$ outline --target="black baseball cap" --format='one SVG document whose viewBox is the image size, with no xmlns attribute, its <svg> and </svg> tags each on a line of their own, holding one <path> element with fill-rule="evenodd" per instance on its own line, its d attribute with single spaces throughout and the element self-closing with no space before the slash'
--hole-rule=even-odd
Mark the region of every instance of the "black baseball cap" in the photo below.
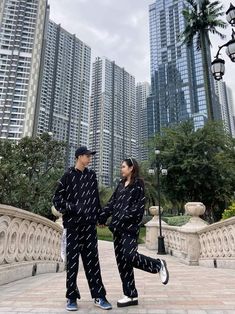
<svg viewBox="0 0 235 314">
<path fill-rule="evenodd" d="M 95 155 L 96 153 L 96 151 L 93 151 L 89 150 L 86 146 L 82 146 L 78 148 L 75 153 L 75 157 L 77 158 L 78 156 L 85 155 Z"/>
</svg>

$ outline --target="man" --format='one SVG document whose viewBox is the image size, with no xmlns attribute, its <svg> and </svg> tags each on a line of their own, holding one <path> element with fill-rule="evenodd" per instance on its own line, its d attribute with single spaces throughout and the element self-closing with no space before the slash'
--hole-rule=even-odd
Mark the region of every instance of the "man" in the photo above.
<svg viewBox="0 0 235 314">
<path fill-rule="evenodd" d="M 98 254 L 98 247 L 96 226 L 100 209 L 100 205 L 96 175 L 94 171 L 87 168 L 91 160 L 91 156 L 96 153 L 89 150 L 84 146 L 77 149 L 75 153 L 76 162 L 75 167 L 70 168 L 62 177 L 54 196 L 53 201 L 55 208 L 63 214 L 63 224 L 67 231 L 66 240 L 67 276 L 66 286 L 67 290 L 66 294 L 67 300 L 66 310 L 75 312 L 78 308 L 76 299 L 80 299 L 80 294 L 76 283 L 79 263 L 79 255 L 81 254 L 85 272 L 88 282 L 91 295 L 94 300 L 94 304 L 103 309 L 111 309 L 112 307 L 105 297 L 106 293 L 101 276 Z"/>
</svg>

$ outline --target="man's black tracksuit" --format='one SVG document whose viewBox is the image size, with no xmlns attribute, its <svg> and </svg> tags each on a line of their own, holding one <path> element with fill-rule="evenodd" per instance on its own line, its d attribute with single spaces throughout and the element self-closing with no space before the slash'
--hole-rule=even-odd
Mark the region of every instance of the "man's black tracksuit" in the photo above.
<svg viewBox="0 0 235 314">
<path fill-rule="evenodd" d="M 104 297 L 106 293 L 102 280 L 101 275 L 98 253 L 98 249 L 96 225 L 98 221 L 100 210 L 100 203 L 98 191 L 98 186 L 95 171 L 86 168 L 83 172 L 73 167 L 64 174 L 60 180 L 53 199 L 53 203 L 56 209 L 63 214 L 63 225 L 67 230 L 67 234 L 66 238 L 67 242 L 66 246 L 67 266 L 67 275 L 66 288 L 67 286 L 66 298 L 73 299 L 80 298 L 80 294 L 77 285 L 77 278 L 80 253 L 82 259 L 92 298 Z"/>
</svg>

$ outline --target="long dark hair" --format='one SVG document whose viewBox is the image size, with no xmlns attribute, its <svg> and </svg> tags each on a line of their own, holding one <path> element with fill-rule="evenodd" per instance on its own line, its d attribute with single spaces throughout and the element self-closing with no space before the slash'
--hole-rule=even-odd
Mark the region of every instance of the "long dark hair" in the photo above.
<svg viewBox="0 0 235 314">
<path fill-rule="evenodd" d="M 122 161 L 126 163 L 128 167 L 132 167 L 133 165 L 133 171 L 132 169 L 130 184 L 131 186 L 138 178 L 142 183 L 143 181 L 140 177 L 140 170 L 138 162 L 133 158 L 132 157 L 128 158 L 127 158 Z M 126 179 L 127 178 L 123 179 L 125 183 Z"/>
</svg>

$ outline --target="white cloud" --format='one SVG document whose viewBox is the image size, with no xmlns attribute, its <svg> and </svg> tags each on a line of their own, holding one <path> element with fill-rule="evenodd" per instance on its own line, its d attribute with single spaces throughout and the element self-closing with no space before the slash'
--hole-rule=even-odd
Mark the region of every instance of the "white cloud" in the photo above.
<svg viewBox="0 0 235 314">
<path fill-rule="evenodd" d="M 149 33 L 148 10 L 148 5 L 154 2 L 154 0 L 72 0 L 68 1 L 60 0 L 49 0 L 51 9 L 50 17 L 57 23 L 61 23 L 62 27 L 75 34 L 92 48 L 92 53 L 93 59 L 97 56 L 105 56 L 110 59 L 115 60 L 117 64 L 123 67 L 136 77 L 136 81 L 150 81 L 150 68 Z M 225 51 L 223 51 L 223 56 L 226 62 L 226 73 L 224 78 L 227 83 L 234 91 L 234 101 L 235 99 L 235 80 L 234 78 L 235 64 L 230 61 L 226 55 Z M 213 45 L 212 52 L 212 58 L 216 53 L 217 47 L 230 39 L 231 27 L 224 31 L 227 35 L 226 41 L 222 42 L 220 38 L 213 36 L 211 39 Z M 230 2 L 229 0 L 222 0 L 225 12 L 228 9 Z"/>
<path fill-rule="evenodd" d="M 60 23 L 68 31 L 75 34 L 92 48 L 93 59 L 97 56 L 105 56 L 110 59 L 115 60 L 117 64 L 124 68 L 136 77 L 136 81 L 145 80 L 150 81 L 149 46 L 148 21 L 148 4 L 152 3 L 152 0 L 145 1 L 141 0 L 94 0 L 90 1 L 82 0 L 72 0 L 68 1 L 60 0 L 49 0 L 50 4 L 50 16 L 56 23 Z"/>
</svg>

